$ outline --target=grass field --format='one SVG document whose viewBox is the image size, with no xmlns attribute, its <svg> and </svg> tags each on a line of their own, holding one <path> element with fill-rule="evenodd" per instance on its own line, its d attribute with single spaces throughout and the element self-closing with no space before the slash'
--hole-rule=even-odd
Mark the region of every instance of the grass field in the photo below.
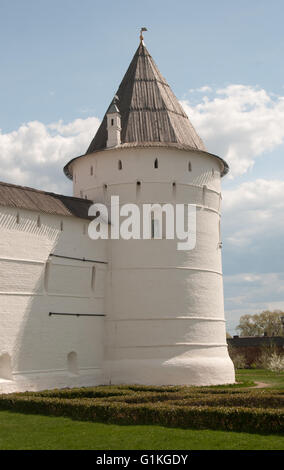
<svg viewBox="0 0 284 470">
<path fill-rule="evenodd" d="M 0 450 L 7 449 L 30 450 L 34 449 L 49 450 L 55 449 L 92 450 L 157 450 L 161 449 L 200 450 L 263 450 L 284 450 L 284 437 L 275 435 L 269 436 L 255 434 L 202 430 L 193 430 L 163 427 L 159 426 L 123 426 L 108 424 L 74 421 L 68 418 L 39 416 L 3 411 L 0 414 Z"/>
<path fill-rule="evenodd" d="M 189 450 L 284 450 L 284 437 L 276 434 L 270 435 L 236 432 L 186 429 L 153 425 L 127 425 L 107 424 L 95 422 L 74 420 L 66 417 L 43 416 L 36 414 L 30 414 L 16 413 L 12 411 L 0 411 L 0 449 L 48 449 L 75 449 L 112 450 L 157 450 L 161 449 L 170 450 L 180 449 Z M 240 370 L 237 374 L 237 381 L 244 381 L 244 389 L 254 381 L 268 384 L 267 390 L 284 390 L 284 375 L 262 370 Z M 227 388 L 236 389 L 235 386 Z M 211 387 L 216 391 L 216 387 Z"/>
<path fill-rule="evenodd" d="M 261 382 L 268 384 L 269 388 L 274 389 L 284 390 L 284 373 L 276 373 L 268 370 L 260 369 L 242 369 L 237 371 L 236 376 L 236 380 L 240 382 L 245 381 Z"/>
</svg>

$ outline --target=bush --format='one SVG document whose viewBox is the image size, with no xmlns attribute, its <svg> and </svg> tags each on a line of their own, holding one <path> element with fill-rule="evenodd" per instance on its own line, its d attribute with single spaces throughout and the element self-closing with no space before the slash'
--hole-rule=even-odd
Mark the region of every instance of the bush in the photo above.
<svg viewBox="0 0 284 470">
<path fill-rule="evenodd" d="M 115 397 L 120 396 L 124 397 L 133 393 L 131 390 L 123 389 L 119 389 L 115 387 L 111 388 L 97 387 L 93 387 L 87 388 L 60 389 L 49 390 L 38 392 L 26 392 L 20 395 L 40 397 L 61 398 L 70 398 L 68 399 L 77 398 L 96 398 Z"/>
<path fill-rule="evenodd" d="M 134 395 L 115 397 L 109 397 L 106 401 L 110 403 L 143 404 L 146 403 L 150 403 L 154 404 L 159 403 L 171 404 L 171 406 L 236 406 L 262 408 L 277 408 L 284 407 L 284 395 L 268 393 L 263 393 L 259 391 L 258 393 L 246 393 L 248 394 L 239 393 L 220 395 L 210 393 L 201 395 L 197 393 L 187 393 L 183 394 L 179 393 L 168 394 L 150 393 L 137 393 Z"/>
<path fill-rule="evenodd" d="M 129 424 L 155 424 L 196 429 L 214 429 L 250 432 L 279 433 L 284 431 L 284 393 L 276 391 L 242 390 L 211 390 L 203 388 L 201 393 L 199 387 L 124 387 L 100 387 L 46 391 L 42 392 L 29 392 L 16 394 L 0 395 L 0 409 L 8 409 L 21 412 L 70 417 L 74 419 L 97 421 L 108 423 Z"/>
<path fill-rule="evenodd" d="M 267 368 L 272 371 L 279 372 L 283 372 L 284 370 L 284 356 L 282 356 L 276 353 L 273 353 L 270 357 L 267 362 Z"/>
<path fill-rule="evenodd" d="M 230 345 L 228 347 L 228 352 L 231 359 L 236 369 L 243 369 L 248 367 L 247 362 L 247 361 L 244 355 L 237 351 L 238 350 Z"/>
<path fill-rule="evenodd" d="M 262 347 L 261 353 L 257 361 L 256 360 L 253 366 L 256 368 L 264 369 L 273 371 L 280 372 L 284 370 L 284 355 L 279 353 L 274 345 L 270 345 Z"/>
</svg>

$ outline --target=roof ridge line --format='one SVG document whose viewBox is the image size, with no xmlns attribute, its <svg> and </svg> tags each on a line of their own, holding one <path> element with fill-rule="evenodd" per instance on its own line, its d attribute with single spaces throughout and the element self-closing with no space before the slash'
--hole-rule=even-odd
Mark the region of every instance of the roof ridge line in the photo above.
<svg viewBox="0 0 284 470">
<path fill-rule="evenodd" d="M 188 116 L 185 114 L 180 113 L 176 111 L 170 109 L 166 107 L 164 108 L 156 108 L 154 109 L 150 107 L 131 107 L 130 106 L 129 111 L 138 111 L 136 110 L 143 111 L 143 110 L 150 111 L 154 110 L 157 111 L 164 111 L 172 113 L 180 116 L 184 118 L 184 119 L 188 119 Z"/>
<path fill-rule="evenodd" d="M 169 115 L 169 111 L 166 104 L 165 99 L 162 93 L 160 92 L 160 98 L 162 102 L 166 109 L 167 113 L 166 117 L 170 128 L 171 133 L 173 134 L 174 138 L 175 141 L 178 142 L 177 135 L 176 136 L 175 128 L 171 120 Z M 157 73 L 161 75 L 157 66 L 154 60 L 150 55 L 151 59 L 150 61 L 149 59 L 149 64 L 151 69 L 154 76 L 155 77 Z M 164 86 L 164 84 L 161 80 L 157 79 L 156 78 L 155 82 Z M 162 76 L 168 86 L 169 90 L 170 88 L 164 77 Z M 157 85 L 158 91 L 159 89 L 159 85 Z M 180 116 L 184 117 L 183 115 Z"/>
<path fill-rule="evenodd" d="M 46 194 L 52 196 L 57 196 L 61 198 L 63 197 L 64 198 L 89 202 L 93 202 L 92 201 L 88 199 L 80 198 L 74 196 L 70 196 L 57 193 L 49 192 L 50 191 L 45 191 L 30 187 L 19 185 L 6 182 L 0 181 L 0 186 L 7 186 L 9 187 L 21 189 L 26 191 L 35 192 L 41 194 Z"/>
<path fill-rule="evenodd" d="M 169 88 L 170 88 L 169 84 L 165 81 L 162 81 L 156 78 L 153 79 L 149 78 L 134 78 L 134 83 L 135 81 L 138 82 L 156 82 L 168 87 Z"/>
</svg>

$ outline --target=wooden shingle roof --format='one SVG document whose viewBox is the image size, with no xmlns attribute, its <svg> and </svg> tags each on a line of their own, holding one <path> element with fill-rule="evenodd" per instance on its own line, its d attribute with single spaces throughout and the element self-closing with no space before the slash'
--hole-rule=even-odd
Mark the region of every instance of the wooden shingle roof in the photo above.
<svg viewBox="0 0 284 470">
<path fill-rule="evenodd" d="M 42 191 L 31 188 L 0 182 L 0 206 L 31 210 L 43 213 L 64 216 L 73 216 L 81 218 L 88 219 L 88 208 L 94 203 L 89 200 L 61 195 Z"/>
<path fill-rule="evenodd" d="M 201 139 L 197 134 L 174 94 L 165 79 L 161 74 L 144 44 L 141 42 L 117 91 L 118 100 L 117 104 L 121 115 L 121 143 L 164 143 L 176 143 L 194 149 L 206 151 L 205 147 Z M 105 115 L 99 128 L 86 153 L 87 154 L 106 148 L 107 136 L 107 120 Z"/>
<path fill-rule="evenodd" d="M 165 79 L 161 74 L 143 42 L 141 42 L 116 93 L 118 99 L 117 104 L 121 117 L 121 144 L 112 148 L 119 149 L 134 147 L 173 147 L 183 150 L 195 150 L 218 159 L 222 165 L 221 176 L 225 175 L 229 169 L 228 165 L 222 158 L 208 152 L 203 142 L 196 132 L 189 119 Z M 65 165 L 64 172 L 69 179 L 73 179 L 73 162 L 89 154 L 106 149 L 107 145 L 107 113 L 106 113 L 97 132 L 85 154 L 74 158 Z M 113 100 L 108 109 L 112 106 Z"/>
</svg>

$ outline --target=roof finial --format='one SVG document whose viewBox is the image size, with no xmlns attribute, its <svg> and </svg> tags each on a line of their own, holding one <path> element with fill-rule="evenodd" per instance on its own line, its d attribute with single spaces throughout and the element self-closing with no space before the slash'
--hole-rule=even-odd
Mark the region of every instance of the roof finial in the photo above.
<svg viewBox="0 0 284 470">
<path fill-rule="evenodd" d="M 144 44 L 143 41 L 144 39 L 143 32 L 148 31 L 146 27 L 142 27 L 140 31 L 140 43 L 143 44 Z"/>
</svg>

